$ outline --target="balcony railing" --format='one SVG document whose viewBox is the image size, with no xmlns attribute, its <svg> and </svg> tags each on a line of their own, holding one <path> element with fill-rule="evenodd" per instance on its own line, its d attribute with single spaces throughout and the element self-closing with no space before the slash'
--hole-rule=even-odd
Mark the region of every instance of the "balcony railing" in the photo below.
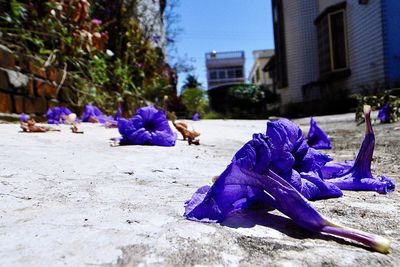
<svg viewBox="0 0 400 267">
<path fill-rule="evenodd" d="M 245 56 L 244 51 L 234 51 L 230 52 L 220 52 L 212 53 L 214 52 L 206 53 L 206 60 L 212 60 L 229 59 L 236 59 L 241 58 L 239 59 L 244 59 Z"/>
</svg>

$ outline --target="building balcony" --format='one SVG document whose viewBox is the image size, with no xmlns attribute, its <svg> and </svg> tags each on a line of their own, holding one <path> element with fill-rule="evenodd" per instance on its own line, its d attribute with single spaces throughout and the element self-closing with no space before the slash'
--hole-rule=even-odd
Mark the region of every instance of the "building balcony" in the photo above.
<svg viewBox="0 0 400 267">
<path fill-rule="evenodd" d="M 245 55 L 244 51 L 234 51 L 232 52 L 215 52 L 207 53 L 206 56 L 206 64 L 207 68 L 217 68 L 221 67 L 238 66 L 243 66 L 245 62 Z"/>
</svg>

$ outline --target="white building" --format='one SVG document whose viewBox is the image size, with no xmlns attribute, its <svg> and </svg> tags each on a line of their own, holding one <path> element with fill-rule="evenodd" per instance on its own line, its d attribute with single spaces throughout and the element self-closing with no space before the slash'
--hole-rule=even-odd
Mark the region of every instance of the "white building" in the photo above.
<svg viewBox="0 0 400 267">
<path fill-rule="evenodd" d="M 253 55 L 254 61 L 252 68 L 250 72 L 249 79 L 252 84 L 263 85 L 268 86 L 266 87 L 272 88 L 273 84 L 273 77 L 270 77 L 270 73 L 263 70 L 266 64 L 270 61 L 274 54 L 274 50 L 273 49 L 269 49 L 267 50 L 257 50 L 253 51 Z"/>
<path fill-rule="evenodd" d="M 272 0 L 276 57 L 275 62 L 276 82 L 283 106 L 293 103 L 298 103 L 323 99 L 332 99 L 338 95 L 359 93 L 369 89 L 394 87 L 400 80 L 400 21 L 398 17 L 400 13 L 400 1 L 386 0 L 309 0 L 305 1 L 297 0 Z"/>
</svg>

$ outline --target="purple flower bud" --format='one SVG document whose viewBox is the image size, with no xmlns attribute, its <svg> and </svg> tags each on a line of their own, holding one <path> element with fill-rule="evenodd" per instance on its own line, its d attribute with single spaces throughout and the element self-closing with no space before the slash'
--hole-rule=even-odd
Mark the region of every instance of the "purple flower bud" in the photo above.
<svg viewBox="0 0 400 267">
<path fill-rule="evenodd" d="M 315 120 L 311 116 L 310 121 L 310 127 L 307 138 L 307 142 L 310 147 L 317 149 L 330 149 L 332 148 L 330 140 L 326 133 L 318 126 Z"/>
</svg>

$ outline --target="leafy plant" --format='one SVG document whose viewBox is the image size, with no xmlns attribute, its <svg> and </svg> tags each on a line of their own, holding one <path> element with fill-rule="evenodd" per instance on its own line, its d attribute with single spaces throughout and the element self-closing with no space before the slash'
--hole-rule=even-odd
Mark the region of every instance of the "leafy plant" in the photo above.
<svg viewBox="0 0 400 267">
<path fill-rule="evenodd" d="M 197 113 L 202 114 L 205 112 L 208 106 L 208 101 L 206 97 L 205 93 L 202 89 L 198 88 L 188 88 L 182 93 L 181 98 L 182 103 L 186 106 L 186 107 L 191 116 L 192 115 L 197 112 Z"/>
<path fill-rule="evenodd" d="M 394 90 L 389 90 L 373 95 L 357 95 L 357 100 L 356 117 L 356 121 L 360 123 L 364 121 L 363 105 L 370 105 L 373 110 L 378 110 L 382 108 L 386 104 L 388 104 L 391 110 L 390 117 L 390 122 L 394 122 L 400 119 L 400 89 L 392 89 Z"/>
</svg>

